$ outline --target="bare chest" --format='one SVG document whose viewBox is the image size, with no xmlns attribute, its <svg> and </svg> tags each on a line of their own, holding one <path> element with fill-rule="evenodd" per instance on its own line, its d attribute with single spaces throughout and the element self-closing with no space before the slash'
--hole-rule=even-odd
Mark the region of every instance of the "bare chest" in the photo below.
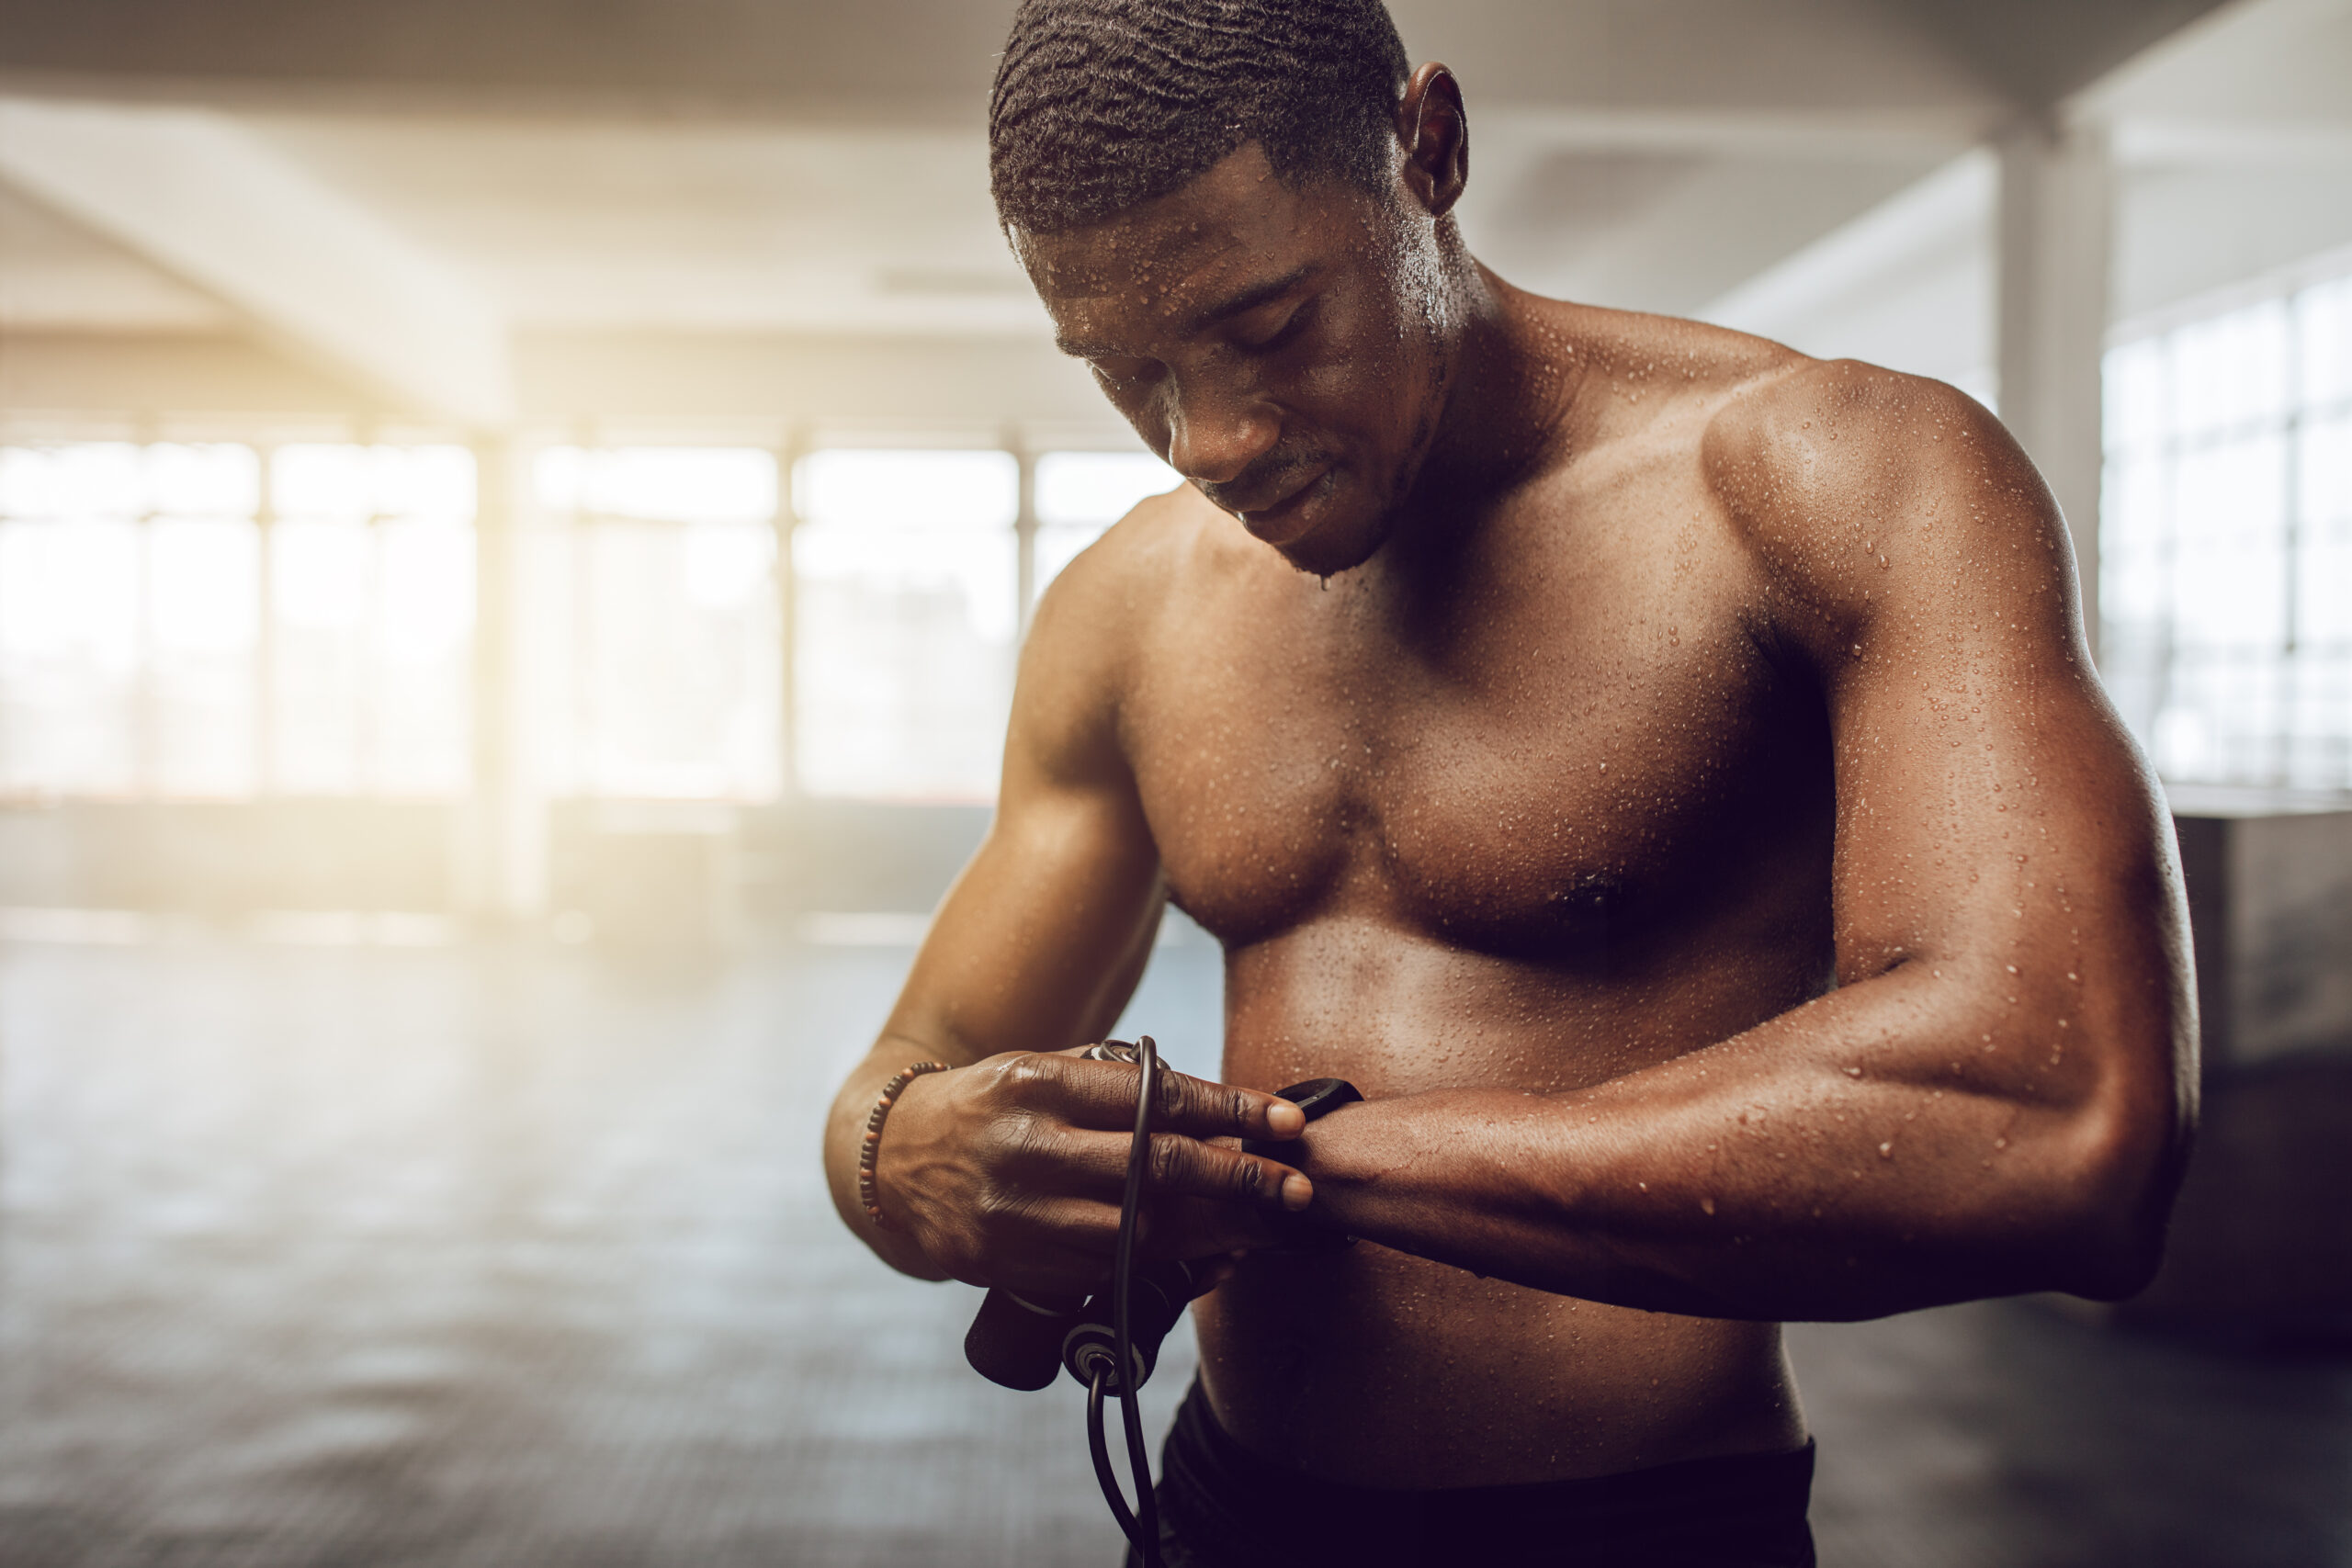
<svg viewBox="0 0 2352 1568">
<path fill-rule="evenodd" d="M 1376 585 L 1252 573 L 1203 585 L 1182 637 L 1156 646 L 1130 717 L 1130 753 L 1173 899 L 1232 947 L 1272 939 L 1320 918 L 1359 916 L 1425 932 L 1455 946 L 1565 962 L 1660 921 L 1688 919 L 1771 833 L 1826 807 L 1826 735 L 1805 716 L 1815 703 L 1759 652 L 1742 618 L 1737 586 L 1670 547 L 1655 552 L 1605 550 L 1573 563 L 1517 553 L 1510 572 L 1469 572 L 1424 599 L 1383 595 Z"/>
</svg>

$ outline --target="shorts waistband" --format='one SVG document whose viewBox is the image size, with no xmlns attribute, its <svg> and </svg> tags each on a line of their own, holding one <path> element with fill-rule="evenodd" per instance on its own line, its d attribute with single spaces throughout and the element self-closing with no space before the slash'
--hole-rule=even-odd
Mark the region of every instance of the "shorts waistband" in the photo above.
<svg viewBox="0 0 2352 1568">
<path fill-rule="evenodd" d="M 1159 1495 L 1164 1523 L 1191 1562 L 1235 1568 L 1326 1562 L 1357 1563 L 1509 1561 L 1515 1563 L 1708 1565 L 1802 1568 L 1814 1561 L 1806 1514 L 1815 1458 L 1813 1444 L 1785 1453 L 1699 1459 L 1599 1477 L 1526 1484 L 1408 1491 L 1359 1487 L 1317 1478 L 1252 1454 L 1221 1427 L 1197 1382 L 1188 1392 L 1164 1449 Z"/>
</svg>

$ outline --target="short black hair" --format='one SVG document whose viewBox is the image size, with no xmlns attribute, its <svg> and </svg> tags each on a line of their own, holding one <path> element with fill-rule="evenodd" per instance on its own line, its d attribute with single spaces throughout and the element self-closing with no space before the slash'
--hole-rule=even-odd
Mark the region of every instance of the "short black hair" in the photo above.
<svg viewBox="0 0 2352 1568">
<path fill-rule="evenodd" d="M 1383 0 L 1022 0 L 995 79 L 989 115 L 991 184 L 1001 220 L 1009 226 L 1050 233 L 1089 224 L 1173 190 L 1251 140 L 1261 143 L 1276 175 L 1293 185 L 1310 175 L 1338 175 L 1376 192 L 1387 177 L 1396 105 L 1409 65 Z"/>
</svg>

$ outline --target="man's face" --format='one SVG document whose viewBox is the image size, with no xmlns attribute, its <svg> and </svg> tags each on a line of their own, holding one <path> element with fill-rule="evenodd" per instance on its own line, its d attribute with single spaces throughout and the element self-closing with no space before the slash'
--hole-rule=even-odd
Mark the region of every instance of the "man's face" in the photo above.
<svg viewBox="0 0 2352 1568">
<path fill-rule="evenodd" d="M 1149 446 L 1209 498 L 1302 570 L 1329 574 L 1361 565 L 1386 537 L 1434 429 L 1444 389 L 1443 288 L 1430 223 L 1402 200 L 1384 200 L 1336 178 L 1285 185 L 1253 141 L 1174 192 L 1091 227 L 1052 235 L 1015 234 L 1015 244 L 1069 353 L 1087 360 L 1105 393 Z"/>
</svg>

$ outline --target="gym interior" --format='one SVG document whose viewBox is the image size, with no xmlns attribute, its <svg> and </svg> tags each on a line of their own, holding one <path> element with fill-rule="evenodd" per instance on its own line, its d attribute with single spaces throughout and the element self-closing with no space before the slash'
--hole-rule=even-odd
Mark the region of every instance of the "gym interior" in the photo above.
<svg viewBox="0 0 2352 1568">
<path fill-rule="evenodd" d="M 989 207 L 984 113 L 1011 0 L 10 0 L 0 33 L 0 1558 L 22 1566 L 1108 1564 L 1120 1547 L 1089 1471 L 1075 1389 L 1014 1394 L 974 1377 L 958 1348 L 978 1292 L 895 1277 L 841 1226 L 825 1197 L 816 1139 L 834 1084 L 872 1040 L 936 902 L 987 827 L 1017 651 L 1039 593 L 1126 507 L 1177 482 L 1064 357 Z M 2205 1126 L 2156 1283 L 2128 1303 L 2012 1299 L 1789 1333 L 1820 1456 L 1814 1529 L 1831 1568 L 2319 1568 L 2352 1555 L 2352 2 L 2314 0 L 1392 0 L 1409 52 L 1459 72 L 1476 141 L 1464 233 L 1501 275 L 1544 294 L 1697 318 L 1949 381 L 1996 410 L 2041 467 L 2069 519 L 2101 677 L 2167 789 L 2190 896 L 2204 1045 Z M 1121 1032 L 1149 1031 L 1177 1067 L 1216 1074 L 1224 976 L 1215 941 L 1171 912 Z M 1164 1427 L 1193 1352 L 1180 1330 L 1144 1403 Z"/>
</svg>

